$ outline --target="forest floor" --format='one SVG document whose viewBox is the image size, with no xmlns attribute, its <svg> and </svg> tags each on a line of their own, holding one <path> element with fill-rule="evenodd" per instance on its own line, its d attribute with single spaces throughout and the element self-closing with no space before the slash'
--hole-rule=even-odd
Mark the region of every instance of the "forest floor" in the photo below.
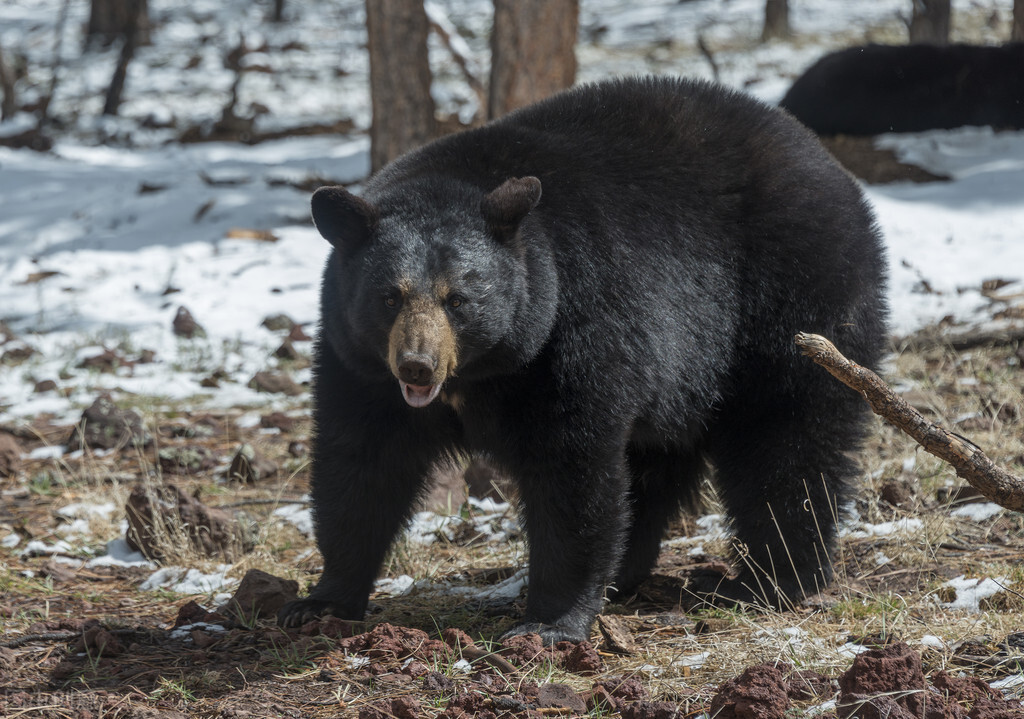
<svg viewBox="0 0 1024 719">
<path fill-rule="evenodd" d="M 712 701 L 718 716 L 833 716 L 855 697 L 856 656 L 910 666 L 905 686 L 882 688 L 927 698 L 952 716 L 1022 716 L 1019 706 L 980 699 L 983 694 L 1019 699 L 1024 691 L 1024 516 L 990 505 L 897 430 L 878 421 L 862 457 L 864 474 L 843 536 L 835 584 L 812 602 L 783 612 L 705 608 L 685 612 L 685 577 L 693 570 L 723 565 L 728 545 L 711 518 L 682 520 L 667 543 L 656 574 L 635 597 L 607 605 L 589 644 L 544 650 L 537 644 L 498 641 L 522 611 L 521 574 L 526 552 L 510 504 L 454 502 L 457 512 L 444 523 L 422 524 L 391 553 L 365 623 L 325 620 L 288 633 L 257 611 L 217 610 L 251 568 L 308 586 L 317 578 L 319 556 L 301 520 L 308 477 L 309 422 L 302 393 L 291 410 L 261 416 L 251 408 L 212 412 L 148 412 L 144 400 L 132 402 L 153 442 L 146 447 L 55 453 L 47 449 L 67 444 L 76 426 L 50 423 L 44 415 L 8 435 L 19 447 L 2 487 L 4 502 L 0 522 L 11 530 L 1 548 L 0 717 L 461 716 L 489 711 L 501 716 L 712 716 Z M 887 374 L 900 379 L 899 391 L 930 418 L 970 438 L 1011 471 L 1024 470 L 1024 349 L 1005 344 L 958 351 L 922 340 L 905 342 L 894 354 Z M 251 531 L 250 549 L 225 557 L 205 557 L 180 536 L 158 546 L 160 565 L 96 561 L 125 538 L 124 508 L 133 489 L 170 484 L 224 511 Z M 246 482 L 232 459 L 246 443 L 272 464 Z M 753 697 L 762 714 L 738 711 L 736 696 Z M 980 678 L 985 684 L 951 685 L 954 677 Z"/>
</svg>

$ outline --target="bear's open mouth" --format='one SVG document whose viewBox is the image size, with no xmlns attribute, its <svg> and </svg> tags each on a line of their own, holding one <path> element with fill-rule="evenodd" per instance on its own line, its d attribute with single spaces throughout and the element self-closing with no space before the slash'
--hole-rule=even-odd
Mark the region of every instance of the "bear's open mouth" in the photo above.
<svg viewBox="0 0 1024 719">
<path fill-rule="evenodd" d="M 405 400 L 410 406 L 418 408 L 424 407 L 428 405 L 440 394 L 441 384 L 434 384 L 426 386 L 411 385 L 403 381 L 399 380 L 403 396 Z"/>
</svg>

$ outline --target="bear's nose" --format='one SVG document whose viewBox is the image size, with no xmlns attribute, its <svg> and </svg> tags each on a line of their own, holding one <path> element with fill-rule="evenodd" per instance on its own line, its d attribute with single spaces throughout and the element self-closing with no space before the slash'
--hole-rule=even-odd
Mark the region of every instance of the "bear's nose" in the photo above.
<svg viewBox="0 0 1024 719">
<path fill-rule="evenodd" d="M 398 367 L 399 379 L 408 384 L 418 386 L 430 386 L 436 364 L 436 360 L 429 355 L 413 353 L 403 353 L 399 358 Z"/>
</svg>

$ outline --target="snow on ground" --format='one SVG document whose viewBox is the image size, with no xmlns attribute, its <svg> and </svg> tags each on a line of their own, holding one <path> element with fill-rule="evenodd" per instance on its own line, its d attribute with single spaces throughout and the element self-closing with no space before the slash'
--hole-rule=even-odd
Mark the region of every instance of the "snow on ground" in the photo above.
<svg viewBox="0 0 1024 719">
<path fill-rule="evenodd" d="M 48 412 L 68 422 L 103 389 L 220 405 L 269 404 L 245 385 L 256 370 L 265 369 L 282 337 L 259 326 L 266 316 L 282 312 L 314 329 L 319 275 L 328 247 L 308 222 L 308 190 L 293 187 L 307 181 L 356 182 L 368 171 L 365 135 L 297 137 L 250 146 L 227 143 L 171 144 L 180 128 L 211 122 L 218 117 L 233 78 L 221 59 L 242 38 L 253 51 L 244 62 L 274 70 L 248 73 L 241 85 L 239 111 L 245 114 L 256 101 L 268 110 L 256 122 L 262 131 L 351 117 L 359 129 L 369 121 L 361 0 L 331 0 L 311 9 L 295 6 L 290 21 L 278 27 L 263 21 L 264 8 L 241 0 L 167 3 L 154 7 L 154 41 L 130 68 L 121 118 L 99 119 L 99 106 L 118 48 L 82 55 L 79 34 L 87 4 L 72 2 L 62 38 L 63 64 L 53 110 L 65 125 L 49 154 L 0 148 L 0 316 L 37 355 L 18 366 L 0 366 L 0 423 Z M 954 178 L 950 183 L 866 187 L 889 246 L 893 332 L 903 334 L 949 315 L 972 321 L 989 303 L 978 291 L 984 279 L 1024 280 L 1024 134 L 970 128 L 880 140 L 907 160 Z M 714 52 L 722 81 L 774 103 L 801 70 L 833 47 L 876 39 L 897 41 L 904 0 L 851 3 L 841 0 L 795 0 L 790 4 L 797 42 L 756 44 L 764 1 L 584 0 L 580 26 L 580 80 L 650 71 L 711 77 L 711 66 L 693 46 L 699 32 Z M 60 0 L 7 0 L 0 10 L 0 48 L 30 57 L 30 71 L 40 87 L 47 85 Z M 483 0 L 439 0 L 431 5 L 465 36 L 464 46 L 479 68 L 487 68 L 489 4 Z M 442 46 L 432 42 L 437 98 L 443 110 L 471 118 L 476 104 Z M 157 359 L 103 375 L 74 370 L 82 358 L 111 348 L 133 361 L 148 349 Z M 178 340 L 169 329 L 178 306 L 186 306 L 208 334 L 204 339 Z M 954 13 L 1010 13 L 1011 0 L 956 1 Z M 32 393 L 35 381 L 57 379 L 70 396 Z M 997 33 L 976 22 L 969 40 L 993 42 Z M 202 387 L 200 381 L 217 370 L 229 376 L 219 389 Z M 2 135 L 24 128 L 25 116 L 0 125 Z M 250 232 L 274 234 L 275 242 L 238 238 Z"/>
</svg>

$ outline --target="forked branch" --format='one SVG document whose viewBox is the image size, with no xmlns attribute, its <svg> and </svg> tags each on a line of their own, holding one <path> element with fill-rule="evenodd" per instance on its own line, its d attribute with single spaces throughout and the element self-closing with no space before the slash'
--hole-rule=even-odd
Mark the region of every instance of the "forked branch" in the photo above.
<svg viewBox="0 0 1024 719">
<path fill-rule="evenodd" d="M 918 442 L 926 451 L 952 465 L 957 475 L 965 480 L 991 501 L 1011 510 L 1024 511 L 1024 480 L 993 463 L 978 446 L 961 436 L 950 432 L 927 419 L 898 395 L 873 372 L 851 361 L 841 354 L 830 341 L 820 335 L 798 333 L 794 340 L 804 354 L 823 367 L 839 380 L 862 395 L 875 413 L 884 418 Z"/>
</svg>

